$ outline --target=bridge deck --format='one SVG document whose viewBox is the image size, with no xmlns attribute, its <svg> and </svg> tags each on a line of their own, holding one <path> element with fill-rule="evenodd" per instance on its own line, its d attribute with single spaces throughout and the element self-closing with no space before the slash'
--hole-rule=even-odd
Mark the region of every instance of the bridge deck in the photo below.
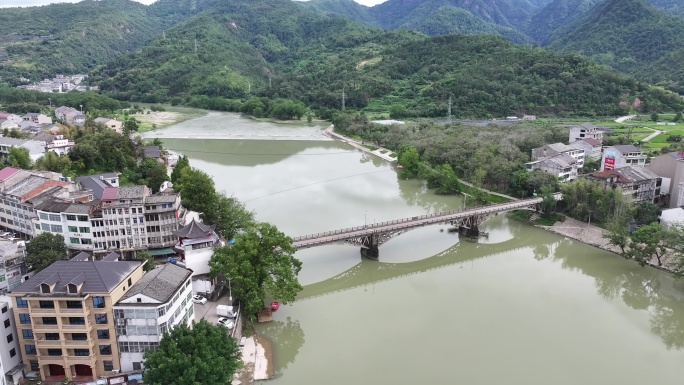
<svg viewBox="0 0 684 385">
<path fill-rule="evenodd" d="M 543 198 L 539 197 L 527 199 L 508 203 L 498 204 L 493 204 L 473 209 L 462 210 L 422 215 L 363 226 L 349 228 L 302 236 L 293 238 L 293 246 L 298 249 L 339 242 L 351 239 L 364 237 L 376 233 L 389 233 L 433 224 L 446 223 L 457 220 L 474 216 L 490 214 L 514 210 L 536 205 L 542 202 Z"/>
</svg>

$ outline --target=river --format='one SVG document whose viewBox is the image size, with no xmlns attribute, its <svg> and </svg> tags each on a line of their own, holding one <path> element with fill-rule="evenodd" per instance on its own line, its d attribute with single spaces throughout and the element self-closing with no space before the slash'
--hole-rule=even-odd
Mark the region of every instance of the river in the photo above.
<svg viewBox="0 0 684 385">
<path fill-rule="evenodd" d="M 490 237 L 475 242 L 447 232 L 447 226 L 428 226 L 399 235 L 380 247 L 380 262 L 361 259 L 358 248 L 345 245 L 330 245 L 298 251 L 296 256 L 304 262 L 299 281 L 305 286 L 294 304 L 282 306 L 274 315 L 275 322 L 257 326 L 257 331 L 274 341 L 275 384 L 525 384 L 676 384 L 684 378 L 684 284 L 653 268 L 643 268 L 618 256 L 498 215 L 483 224 Z M 273 223 L 288 235 L 295 236 L 462 207 L 462 198 L 432 194 L 420 182 L 399 180 L 390 164 L 361 153 L 342 143 L 327 140 L 316 125 L 279 125 L 257 122 L 227 113 L 214 113 L 145 135 L 163 138 L 167 148 L 189 155 L 191 165 L 212 175 L 219 189 L 244 201 L 260 220 Z"/>
</svg>

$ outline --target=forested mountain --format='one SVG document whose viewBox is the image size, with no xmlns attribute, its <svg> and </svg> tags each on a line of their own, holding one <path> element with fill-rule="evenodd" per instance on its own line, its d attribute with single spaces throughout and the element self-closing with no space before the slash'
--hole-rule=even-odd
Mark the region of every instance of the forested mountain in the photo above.
<svg viewBox="0 0 684 385">
<path fill-rule="evenodd" d="M 677 75 L 674 68 L 669 69 L 662 65 L 657 69 L 650 66 L 661 60 L 668 61 L 666 55 L 682 56 L 676 51 L 684 49 L 684 19 L 669 16 L 649 5 L 643 0 L 606 0 L 591 9 L 583 16 L 556 31 L 551 38 L 550 48 L 562 52 L 578 52 L 591 58 L 599 63 L 606 64 L 621 71 L 638 75 L 650 74 L 649 78 L 670 86 L 676 85 L 675 89 L 683 91 L 684 78 Z"/>
<path fill-rule="evenodd" d="M 684 1 L 678 0 L 649 0 L 649 3 L 655 7 L 665 11 L 670 15 L 684 18 Z"/>
<path fill-rule="evenodd" d="M 11 80 L 21 76 L 36 79 L 61 73 L 70 74 L 89 72 L 96 64 L 102 64 L 145 43 L 161 30 L 162 24 L 158 19 L 149 17 L 147 7 L 137 2 L 128 0 L 104 0 L 102 1 L 86 1 L 76 4 L 56 4 L 40 7 L 16 8 L 4 8 L 0 13 L 0 47 L 4 47 L 4 56 L 0 51 L 0 76 Z"/>
<path fill-rule="evenodd" d="M 296 4 L 280 0 L 233 0 L 228 4 L 220 2 L 166 32 L 166 40 L 158 37 L 139 50 L 100 68 L 91 77 L 101 88 L 123 99 L 154 102 L 168 101 L 185 102 L 214 99 L 227 106 L 230 99 L 246 99 L 253 95 L 299 100 L 315 108 L 339 108 L 344 90 L 347 108 L 387 111 L 393 105 L 403 106 L 405 115 L 422 116 L 445 116 L 447 99 L 452 96 L 456 113 L 464 117 L 500 116 L 513 113 L 579 114 L 588 115 L 622 113 L 619 102 L 639 97 L 655 110 L 670 110 L 682 107 L 681 98 L 651 88 L 575 55 L 561 56 L 543 49 L 512 44 L 502 38 L 490 36 L 453 36 L 433 38 L 406 31 L 384 31 L 362 26 L 344 19 L 332 19 L 311 13 Z"/>
<path fill-rule="evenodd" d="M 340 18 L 340 17 L 359 22 L 366 25 L 373 26 L 378 26 L 374 16 L 370 12 L 370 8 L 351 0 L 313 0 L 311 1 L 303 1 L 298 4 L 310 10 L 327 16 Z"/>
<path fill-rule="evenodd" d="M 524 22 L 524 30 L 531 39 L 543 45 L 547 43 L 553 32 L 571 22 L 578 17 L 581 17 L 584 13 L 603 0 L 553 0 L 552 2 L 539 9 Z"/>
</svg>

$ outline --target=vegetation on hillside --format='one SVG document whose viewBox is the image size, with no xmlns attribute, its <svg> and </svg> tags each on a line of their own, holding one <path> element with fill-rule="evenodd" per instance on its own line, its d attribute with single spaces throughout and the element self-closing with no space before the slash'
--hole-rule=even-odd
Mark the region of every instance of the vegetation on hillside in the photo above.
<svg viewBox="0 0 684 385">
<path fill-rule="evenodd" d="M 669 16 L 647 4 L 644 0 L 606 0 L 593 8 L 583 16 L 556 31 L 551 38 L 550 48 L 564 52 L 579 52 L 602 64 L 606 64 L 624 72 L 640 75 L 681 91 L 684 78 L 677 70 L 678 66 L 667 68 L 666 64 L 683 55 L 684 45 L 684 19 Z M 657 67 L 653 67 L 653 63 L 661 61 Z"/>
</svg>

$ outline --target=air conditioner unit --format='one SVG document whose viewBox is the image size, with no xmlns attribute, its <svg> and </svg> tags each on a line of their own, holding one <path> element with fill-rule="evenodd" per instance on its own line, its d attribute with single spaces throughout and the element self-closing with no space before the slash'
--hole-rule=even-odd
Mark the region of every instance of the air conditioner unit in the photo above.
<svg viewBox="0 0 684 385">
<path fill-rule="evenodd" d="M 121 371 L 118 369 L 113 369 L 112 372 L 112 374 L 117 374 Z"/>
</svg>

